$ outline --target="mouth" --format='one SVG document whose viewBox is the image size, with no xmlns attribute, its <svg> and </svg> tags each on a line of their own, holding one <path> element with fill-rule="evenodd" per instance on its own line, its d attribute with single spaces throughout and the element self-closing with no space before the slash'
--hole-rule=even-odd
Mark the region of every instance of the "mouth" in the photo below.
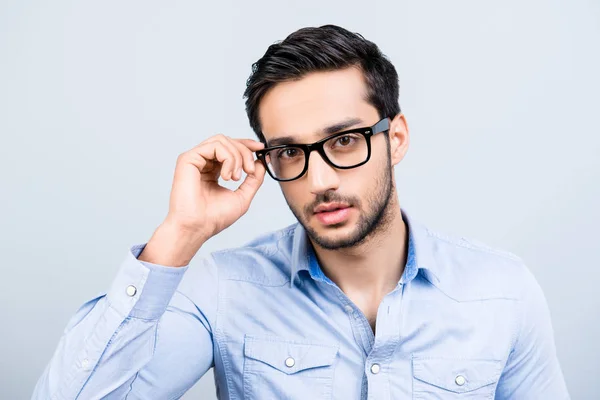
<svg viewBox="0 0 600 400">
<path fill-rule="evenodd" d="M 349 205 L 342 203 L 329 203 L 325 204 L 322 204 L 316 207 L 314 211 L 315 214 L 331 212 L 344 209 L 351 207 Z"/>
<path fill-rule="evenodd" d="M 314 213 L 315 217 L 324 225 L 334 225 L 342 223 L 346 221 L 349 217 L 352 208 L 350 205 L 341 203 L 329 203 L 327 204 L 322 204 L 315 208 Z"/>
</svg>

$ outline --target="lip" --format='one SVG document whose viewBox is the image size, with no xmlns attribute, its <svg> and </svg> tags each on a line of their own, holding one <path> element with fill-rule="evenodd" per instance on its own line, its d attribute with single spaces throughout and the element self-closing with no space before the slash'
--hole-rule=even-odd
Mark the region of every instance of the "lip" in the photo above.
<svg viewBox="0 0 600 400">
<path fill-rule="evenodd" d="M 352 207 L 344 204 L 338 203 L 330 203 L 328 204 L 324 204 L 317 207 L 314 214 L 321 224 L 326 225 L 337 225 L 345 222 L 349 218 L 351 213 Z"/>
<path fill-rule="evenodd" d="M 340 209 L 345 209 L 351 207 L 347 204 L 335 202 L 331 203 L 321 204 L 314 209 L 314 213 L 317 214 L 317 213 L 330 212 Z"/>
</svg>

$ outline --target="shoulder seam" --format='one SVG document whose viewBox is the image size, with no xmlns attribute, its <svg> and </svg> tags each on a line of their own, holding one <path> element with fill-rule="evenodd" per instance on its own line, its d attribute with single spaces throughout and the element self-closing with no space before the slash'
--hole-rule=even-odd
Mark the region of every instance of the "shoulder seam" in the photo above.
<svg viewBox="0 0 600 400">
<path fill-rule="evenodd" d="M 290 225 L 290 226 L 258 236 L 256 237 L 265 237 L 271 234 L 274 238 L 273 242 L 277 243 L 276 244 L 275 248 L 278 248 L 278 243 L 283 239 L 291 235 L 294 231 L 294 225 Z M 218 255 L 241 249 L 262 249 L 266 250 L 270 247 L 269 244 L 252 244 L 252 246 L 248 243 L 238 247 L 234 247 L 215 250 L 210 253 L 212 255 Z M 271 254 L 274 253 L 274 249 L 271 249 L 271 251 L 266 251 L 267 254 Z"/>
<path fill-rule="evenodd" d="M 495 248 L 485 245 L 473 243 L 472 241 L 466 238 L 462 237 L 460 241 L 454 240 L 447 235 L 427 229 L 428 235 L 434 237 L 447 243 L 461 247 L 467 249 L 472 250 L 499 256 L 519 263 L 523 262 L 522 258 L 513 253 L 508 251 Z"/>
</svg>

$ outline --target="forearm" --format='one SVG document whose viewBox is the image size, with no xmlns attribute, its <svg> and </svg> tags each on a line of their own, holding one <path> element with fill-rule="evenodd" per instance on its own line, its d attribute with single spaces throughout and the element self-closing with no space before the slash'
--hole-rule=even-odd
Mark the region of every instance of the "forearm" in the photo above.
<svg viewBox="0 0 600 400">
<path fill-rule="evenodd" d="M 165 222 L 158 227 L 142 252 L 139 256 L 139 260 L 161 265 L 175 267 L 187 266 L 210 235 L 199 231 L 192 232 L 166 220 Z"/>
<path fill-rule="evenodd" d="M 136 258 L 142 247 L 137 245 L 125 261 L 108 292 L 85 303 L 69 321 L 53 357 L 36 386 L 33 398 L 72 399 L 77 398 L 84 389 L 87 397 L 101 397 L 109 393 L 116 394 L 120 388 L 128 388 L 136 373 L 148 363 L 152 357 L 155 346 L 157 324 L 166 309 L 186 269 L 166 267 L 151 269 L 139 262 Z"/>
</svg>

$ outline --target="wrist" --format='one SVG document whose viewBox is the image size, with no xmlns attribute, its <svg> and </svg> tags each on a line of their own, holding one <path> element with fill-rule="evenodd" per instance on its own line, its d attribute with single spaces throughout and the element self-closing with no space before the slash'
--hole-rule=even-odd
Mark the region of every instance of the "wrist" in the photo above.
<svg viewBox="0 0 600 400">
<path fill-rule="evenodd" d="M 201 232 L 192 232 L 166 220 L 157 228 L 141 254 L 139 255 L 138 260 L 166 266 L 177 267 L 187 266 L 208 237 Z"/>
</svg>

